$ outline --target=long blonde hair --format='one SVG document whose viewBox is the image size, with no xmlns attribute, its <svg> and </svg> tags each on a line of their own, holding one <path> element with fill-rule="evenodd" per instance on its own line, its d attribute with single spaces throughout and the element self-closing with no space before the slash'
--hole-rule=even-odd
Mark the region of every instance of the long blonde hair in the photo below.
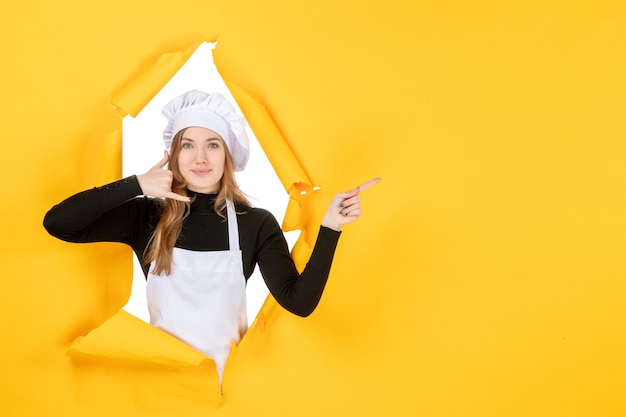
<svg viewBox="0 0 626 417">
<path fill-rule="evenodd" d="M 184 219 L 190 214 L 190 203 L 165 198 L 160 219 L 152 235 L 144 253 L 144 262 L 148 264 L 154 262 L 152 273 L 158 275 L 164 273 L 168 276 L 171 272 L 173 248 L 181 231 Z M 225 160 L 223 176 L 220 180 L 219 191 L 213 208 L 217 214 L 226 220 L 226 217 L 223 212 L 226 207 L 228 201 L 251 208 L 251 204 L 239 187 L 234 176 L 234 165 L 230 153 L 222 139 L 222 144 L 225 148 Z M 172 191 L 182 195 L 188 195 L 185 181 L 178 166 L 178 158 L 181 148 L 181 139 L 185 131 L 184 128 L 174 136 L 170 150 L 169 167 L 173 174 Z"/>
</svg>

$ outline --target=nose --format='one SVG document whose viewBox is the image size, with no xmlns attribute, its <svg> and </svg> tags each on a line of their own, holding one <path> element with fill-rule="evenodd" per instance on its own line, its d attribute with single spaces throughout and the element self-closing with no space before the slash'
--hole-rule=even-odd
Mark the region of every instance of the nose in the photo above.
<svg viewBox="0 0 626 417">
<path fill-rule="evenodd" d="M 198 149 L 195 156 L 195 162 L 199 164 L 206 164 L 208 161 L 208 157 L 206 153 L 206 150 L 202 149 Z"/>
</svg>

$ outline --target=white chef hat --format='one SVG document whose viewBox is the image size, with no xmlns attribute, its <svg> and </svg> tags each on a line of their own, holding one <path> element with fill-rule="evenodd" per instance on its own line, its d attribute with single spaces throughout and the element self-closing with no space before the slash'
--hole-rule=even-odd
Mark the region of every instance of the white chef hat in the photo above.
<svg viewBox="0 0 626 417">
<path fill-rule="evenodd" d="M 194 126 L 207 128 L 219 134 L 226 144 L 234 163 L 234 171 L 240 171 L 244 169 L 249 159 L 249 143 L 245 129 L 247 123 L 244 117 L 236 113 L 235 108 L 219 93 L 210 94 L 196 90 L 191 90 L 171 100 L 163 109 L 162 114 L 167 118 L 167 124 L 164 130 L 163 137 L 167 151 L 169 151 L 174 136 L 183 129 Z"/>
</svg>

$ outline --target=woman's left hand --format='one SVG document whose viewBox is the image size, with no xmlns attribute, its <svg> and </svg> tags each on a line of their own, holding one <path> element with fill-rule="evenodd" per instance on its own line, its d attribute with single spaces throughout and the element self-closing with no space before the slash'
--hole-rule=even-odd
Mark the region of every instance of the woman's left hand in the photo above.
<svg viewBox="0 0 626 417">
<path fill-rule="evenodd" d="M 325 215 L 322 221 L 322 225 L 337 231 L 341 231 L 341 227 L 356 220 L 361 216 L 362 212 L 360 205 L 360 198 L 359 193 L 379 182 L 381 178 L 375 178 L 351 190 L 341 193 L 336 194 L 329 206 Z"/>
</svg>

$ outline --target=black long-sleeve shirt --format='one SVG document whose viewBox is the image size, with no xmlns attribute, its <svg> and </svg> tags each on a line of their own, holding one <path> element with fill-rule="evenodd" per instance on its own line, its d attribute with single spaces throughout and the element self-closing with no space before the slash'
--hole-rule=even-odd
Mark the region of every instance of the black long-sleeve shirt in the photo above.
<svg viewBox="0 0 626 417">
<path fill-rule="evenodd" d="M 246 281 L 251 276 L 257 263 L 270 292 L 280 305 L 289 311 L 300 316 L 307 316 L 317 307 L 326 283 L 340 233 L 325 227 L 321 227 L 313 252 L 302 274 L 298 272 L 291 257 L 283 234 L 275 218 L 266 210 L 236 205 L 241 253 Z M 65 241 L 81 243 L 106 241 L 126 243 L 133 248 L 147 277 L 149 265 L 144 262 L 143 255 L 160 217 L 162 205 L 160 200 L 144 196 L 136 178 L 132 176 L 110 184 L 81 192 L 54 206 L 44 217 L 44 226 L 50 234 Z M 227 222 L 214 211 L 213 204 L 217 195 L 187 192 L 194 197 L 189 216 L 184 220 L 182 229 L 175 246 L 184 249 L 198 251 L 228 250 Z"/>
</svg>

